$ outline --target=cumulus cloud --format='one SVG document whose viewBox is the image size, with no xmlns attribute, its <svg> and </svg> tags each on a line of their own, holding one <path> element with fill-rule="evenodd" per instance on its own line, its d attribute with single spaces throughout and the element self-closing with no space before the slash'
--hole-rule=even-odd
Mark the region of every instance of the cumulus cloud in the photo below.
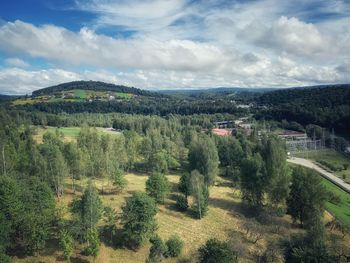
<svg viewBox="0 0 350 263">
<path fill-rule="evenodd" d="M 350 40 L 349 16 L 350 4 L 345 1 L 307 0 L 283 1 L 277 0 L 245 1 L 202 0 L 196 1 L 180 0 L 76 0 L 74 8 L 95 14 L 95 19 L 86 23 L 77 32 L 57 25 L 35 25 L 24 21 L 4 22 L 0 24 L 0 52 L 11 58 L 4 61 L 9 68 L 0 68 L 0 90 L 9 92 L 11 85 L 16 88 L 16 93 L 25 93 L 44 86 L 77 79 L 93 79 L 145 88 L 174 88 L 231 86 L 254 87 L 278 86 L 278 87 L 341 82 L 349 82 Z M 20 58 L 24 57 L 43 60 L 52 69 L 40 70 L 28 70 L 28 65 Z M 113 30 L 108 33 L 108 28 L 113 28 L 122 34 L 112 35 Z M 123 31 L 132 33 L 123 35 Z"/>
</svg>

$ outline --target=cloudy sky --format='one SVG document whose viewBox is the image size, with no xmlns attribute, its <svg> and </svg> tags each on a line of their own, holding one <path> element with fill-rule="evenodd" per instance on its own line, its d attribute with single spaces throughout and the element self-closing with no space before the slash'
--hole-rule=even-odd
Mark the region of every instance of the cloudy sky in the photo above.
<svg viewBox="0 0 350 263">
<path fill-rule="evenodd" d="M 97 80 L 149 89 L 228 87 L 282 87 L 334 83 L 350 83 L 350 1 L 345 0 L 144 0 L 12 0 L 0 2 L 0 93 L 9 94 L 27 94 L 33 90 L 51 85 L 74 80 Z"/>
</svg>

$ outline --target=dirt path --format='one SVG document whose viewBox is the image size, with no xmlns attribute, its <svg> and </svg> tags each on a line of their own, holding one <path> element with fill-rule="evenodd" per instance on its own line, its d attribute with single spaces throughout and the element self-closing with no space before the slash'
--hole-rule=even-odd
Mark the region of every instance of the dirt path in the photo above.
<svg viewBox="0 0 350 263">
<path fill-rule="evenodd" d="M 335 175 L 325 170 L 310 160 L 302 158 L 293 157 L 286 160 L 288 161 L 288 162 L 299 165 L 307 167 L 313 169 L 318 172 L 324 177 L 338 186 L 348 193 L 350 194 L 350 184 L 345 183 L 342 179 L 339 178 Z"/>
</svg>

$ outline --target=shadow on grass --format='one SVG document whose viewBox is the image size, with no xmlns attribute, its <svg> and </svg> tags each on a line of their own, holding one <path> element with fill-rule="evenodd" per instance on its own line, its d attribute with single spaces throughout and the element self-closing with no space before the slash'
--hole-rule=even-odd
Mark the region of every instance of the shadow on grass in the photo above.
<svg viewBox="0 0 350 263">
<path fill-rule="evenodd" d="M 123 239 L 123 234 L 122 229 L 116 228 L 113 234 L 112 229 L 106 226 L 104 226 L 100 228 L 100 238 L 101 242 L 105 244 L 106 247 L 110 247 L 114 249 L 123 248 L 124 248 Z"/>
</svg>

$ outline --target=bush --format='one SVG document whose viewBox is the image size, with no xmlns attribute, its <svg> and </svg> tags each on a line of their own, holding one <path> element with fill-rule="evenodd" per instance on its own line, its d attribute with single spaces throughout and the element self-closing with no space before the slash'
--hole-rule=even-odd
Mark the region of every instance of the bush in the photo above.
<svg viewBox="0 0 350 263">
<path fill-rule="evenodd" d="M 230 249 L 230 248 L 227 243 L 220 241 L 216 239 L 209 239 L 204 246 L 200 247 L 199 252 L 199 259 L 200 263 L 236 263 L 237 261 L 237 257 L 234 251 Z"/>
<path fill-rule="evenodd" d="M 183 248 L 183 241 L 176 235 L 172 235 L 169 240 L 166 242 L 167 250 L 166 256 L 171 257 L 176 257 L 180 255 Z"/>
<path fill-rule="evenodd" d="M 181 195 L 177 195 L 176 198 L 176 204 L 177 208 L 181 211 L 186 211 L 188 208 L 189 207 L 187 198 L 185 196 Z"/>
<path fill-rule="evenodd" d="M 150 248 L 150 252 L 148 257 L 146 261 L 146 263 L 151 263 L 162 262 L 163 259 L 167 251 L 167 248 L 162 239 L 157 235 L 150 239 L 150 243 L 152 244 Z"/>
</svg>

